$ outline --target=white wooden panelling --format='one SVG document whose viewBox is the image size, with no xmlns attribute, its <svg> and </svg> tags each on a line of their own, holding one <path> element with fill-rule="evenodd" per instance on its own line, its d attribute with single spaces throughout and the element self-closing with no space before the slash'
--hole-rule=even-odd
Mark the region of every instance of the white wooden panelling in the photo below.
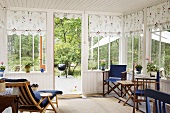
<svg viewBox="0 0 170 113">
<path fill-rule="evenodd" d="M 103 84 L 102 81 L 103 80 L 102 71 L 86 71 L 88 72 L 83 72 L 82 81 L 82 93 L 85 94 L 100 93 L 102 93 Z"/>
<path fill-rule="evenodd" d="M 162 79 L 160 81 L 160 90 L 166 93 L 170 94 L 170 80 Z"/>
<path fill-rule="evenodd" d="M 18 2 L 18 7 L 22 7 L 23 2 L 21 1 L 23 0 L 17 0 Z"/>
<path fill-rule="evenodd" d="M 122 13 L 127 13 L 131 11 L 141 10 L 142 8 L 163 2 L 168 0 L 0 0 L 1 1 L 6 4 L 6 7 L 15 7 L 32 8 L 39 8 L 44 9 L 49 8 L 47 9 L 65 10 L 71 10 L 84 11 L 105 12 Z"/>
<path fill-rule="evenodd" d="M 39 84 L 39 88 L 40 90 L 43 89 L 53 89 L 53 76 L 52 74 L 42 73 L 15 73 L 17 74 L 13 73 L 7 73 L 9 74 L 5 74 L 4 78 L 11 78 L 9 79 L 16 78 L 14 79 L 24 78 L 30 81 L 31 84 L 35 83 Z"/>
</svg>

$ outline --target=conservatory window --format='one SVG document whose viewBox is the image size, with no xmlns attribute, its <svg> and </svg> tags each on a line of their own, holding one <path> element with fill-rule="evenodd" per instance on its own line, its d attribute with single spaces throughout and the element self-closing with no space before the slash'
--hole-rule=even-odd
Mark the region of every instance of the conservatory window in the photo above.
<svg viewBox="0 0 170 113">
<path fill-rule="evenodd" d="M 107 69 L 109 69 L 110 65 L 111 64 L 119 64 L 119 40 L 122 35 L 121 30 L 122 32 L 122 15 L 101 15 L 89 14 L 89 21 L 88 19 L 89 25 L 89 37 L 88 41 L 89 46 L 88 51 L 89 49 L 88 67 L 89 71 L 91 69 L 100 69 L 101 63 L 103 64 L 104 61 L 105 67 Z"/>
<path fill-rule="evenodd" d="M 166 72 L 166 74 L 170 74 L 170 49 L 169 51 L 170 45 L 170 34 L 169 30 L 161 31 L 156 30 L 158 31 L 153 31 L 151 37 L 152 37 L 151 44 L 151 59 L 155 64 L 159 66 L 159 68 L 164 68 L 164 69 Z"/>
<path fill-rule="evenodd" d="M 111 37 L 107 36 L 106 37 L 100 36 L 95 36 L 91 38 L 89 38 L 89 62 L 88 69 L 100 69 L 101 64 L 100 63 L 104 61 L 105 63 L 105 68 L 107 69 L 111 63 L 114 64 L 119 64 L 119 39 L 120 37 L 116 35 L 112 35 Z"/>
<path fill-rule="evenodd" d="M 11 72 L 24 71 L 24 67 L 27 62 L 31 62 L 32 61 L 34 62 L 34 66 L 31 67 L 31 71 L 39 71 L 45 64 L 45 59 L 46 43 L 46 39 L 45 35 L 41 36 L 39 35 L 41 34 L 9 34 L 7 35 L 8 39 L 8 71 Z M 42 43 L 41 41 L 42 39 Z M 44 46 L 41 46 L 42 45 Z"/>
<path fill-rule="evenodd" d="M 132 71 L 133 63 L 142 65 L 142 36 L 131 36 L 129 37 L 128 38 L 128 57 L 126 58 L 128 58 L 127 62 L 129 62 L 127 64 L 129 72 L 131 69 Z"/>
<path fill-rule="evenodd" d="M 31 67 L 31 71 L 40 71 L 41 68 L 46 68 L 46 13 L 44 12 L 40 12 L 20 11 L 14 11 L 8 10 L 7 13 L 7 31 L 8 59 L 8 64 L 7 68 L 9 72 L 19 72 L 24 71 L 24 68 L 27 63 L 29 63 L 33 62 L 34 65 Z"/>
</svg>

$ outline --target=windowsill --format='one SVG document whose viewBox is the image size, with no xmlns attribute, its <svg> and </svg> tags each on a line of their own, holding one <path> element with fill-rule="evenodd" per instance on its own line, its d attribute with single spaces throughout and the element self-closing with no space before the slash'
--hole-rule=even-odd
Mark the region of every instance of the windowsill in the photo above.
<svg viewBox="0 0 170 113">
<path fill-rule="evenodd" d="M 38 72 L 32 72 L 28 73 L 24 72 L 5 72 L 5 75 L 17 75 L 15 74 L 20 75 L 24 75 L 22 74 L 27 75 L 34 75 L 41 74 L 45 74 L 45 75 L 49 73 L 45 72 L 42 72 L 44 73 Z"/>
<path fill-rule="evenodd" d="M 163 77 L 162 76 L 161 81 L 166 82 L 170 82 L 170 79 L 166 78 L 167 77 Z"/>
</svg>

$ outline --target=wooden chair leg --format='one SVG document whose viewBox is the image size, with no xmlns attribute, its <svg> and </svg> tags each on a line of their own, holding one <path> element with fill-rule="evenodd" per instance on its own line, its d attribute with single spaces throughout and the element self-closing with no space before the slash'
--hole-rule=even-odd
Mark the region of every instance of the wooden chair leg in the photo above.
<svg viewBox="0 0 170 113">
<path fill-rule="evenodd" d="M 58 95 L 56 93 L 56 105 L 58 109 Z"/>
</svg>

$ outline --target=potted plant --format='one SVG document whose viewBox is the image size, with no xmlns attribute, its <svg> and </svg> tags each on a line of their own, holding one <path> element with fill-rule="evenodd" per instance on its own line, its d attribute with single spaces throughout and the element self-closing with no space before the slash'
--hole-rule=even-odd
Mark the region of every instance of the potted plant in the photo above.
<svg viewBox="0 0 170 113">
<path fill-rule="evenodd" d="M 147 72 L 151 74 L 150 75 L 151 77 L 155 77 L 155 75 L 156 75 L 158 70 L 159 70 L 156 64 L 153 63 L 153 61 L 151 61 L 147 63 Z"/>
<path fill-rule="evenodd" d="M 4 72 L 5 68 L 5 66 L 3 64 L 5 63 L 1 62 L 0 71 L 0 77 L 3 77 Z"/>
<path fill-rule="evenodd" d="M 25 72 L 28 73 L 30 72 L 31 65 L 32 66 L 35 64 L 32 62 L 27 62 L 25 65 Z"/>
<path fill-rule="evenodd" d="M 141 66 L 143 65 L 138 64 L 135 66 L 136 70 L 137 72 L 138 70 L 138 74 L 141 74 L 141 71 L 143 67 Z"/>
<path fill-rule="evenodd" d="M 106 60 L 101 60 L 100 63 L 100 68 L 101 70 L 105 70 Z"/>
</svg>

